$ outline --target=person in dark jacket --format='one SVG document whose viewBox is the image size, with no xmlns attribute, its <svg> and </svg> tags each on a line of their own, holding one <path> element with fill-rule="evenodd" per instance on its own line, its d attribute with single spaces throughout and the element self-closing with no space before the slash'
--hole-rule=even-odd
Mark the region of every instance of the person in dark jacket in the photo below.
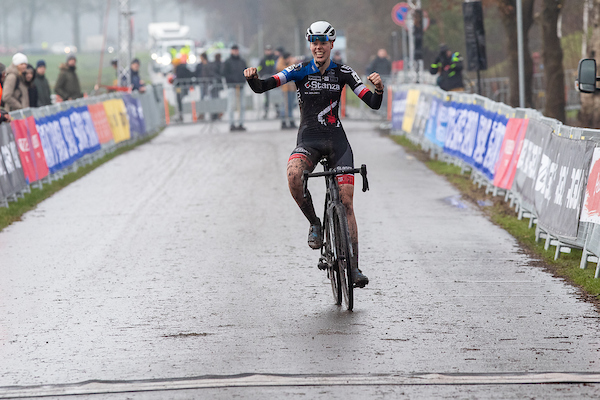
<svg viewBox="0 0 600 400">
<path fill-rule="evenodd" d="M 452 52 L 444 43 L 440 47 L 440 53 L 430 67 L 430 72 L 433 76 L 438 73 L 440 74 L 437 79 L 437 83 L 440 88 L 447 91 L 463 91 L 464 89 L 462 72 L 463 68 L 462 58 L 458 52 Z"/>
<path fill-rule="evenodd" d="M 246 61 L 240 57 L 239 48 L 235 43 L 231 48 L 230 57 L 224 62 L 223 69 L 223 74 L 227 82 L 229 94 L 228 99 L 228 110 L 230 126 L 231 131 L 244 131 L 247 129 L 243 126 L 245 109 L 244 92 L 244 88 L 246 85 L 246 80 L 244 76 L 244 71 L 247 67 Z M 239 100 L 239 106 L 240 110 L 239 119 L 239 124 L 237 127 L 234 122 L 234 116 L 237 100 Z"/>
<path fill-rule="evenodd" d="M 38 95 L 37 88 L 34 82 L 36 72 L 34 68 L 31 64 L 27 64 L 27 67 L 23 75 L 24 77 L 25 84 L 27 87 L 29 100 L 30 102 L 30 107 L 34 108 L 37 107 L 38 101 Z"/>
<path fill-rule="evenodd" d="M 271 45 L 267 45 L 264 50 L 264 56 L 261 60 L 259 64 L 258 69 L 259 76 L 263 79 L 267 78 L 273 75 L 277 72 L 275 68 L 277 62 L 278 56 L 274 54 L 273 49 Z M 265 92 L 264 115 L 265 120 L 268 116 L 268 112 L 270 105 L 270 92 Z"/>
<path fill-rule="evenodd" d="M 140 61 L 138 58 L 134 58 L 131 62 L 130 67 L 130 87 L 132 91 L 138 91 L 144 93 L 146 89 L 145 86 L 145 82 L 141 78 L 139 73 L 140 67 Z M 126 83 L 124 77 L 122 79 L 121 86 L 126 86 Z"/>
<path fill-rule="evenodd" d="M 83 97 L 78 77 L 76 73 L 76 59 L 75 55 L 70 54 L 67 58 L 66 64 L 60 64 L 60 72 L 54 88 L 56 94 L 60 96 L 64 101 L 77 99 Z"/>
<path fill-rule="evenodd" d="M 52 104 L 50 84 L 45 76 L 46 69 L 46 65 L 44 60 L 39 60 L 36 65 L 36 73 L 35 75 L 34 84 L 37 89 L 37 104 L 32 104 L 32 106 L 42 107 L 47 106 Z"/>
<path fill-rule="evenodd" d="M 376 57 L 372 60 L 368 66 L 366 71 L 367 75 L 369 75 L 374 72 L 377 72 L 381 76 L 385 78 L 391 76 L 391 69 L 392 65 L 386 50 L 382 48 L 378 50 Z"/>
<path fill-rule="evenodd" d="M 175 66 L 174 73 L 175 77 L 173 83 L 176 93 L 178 109 L 179 114 L 177 118 L 180 122 L 183 122 L 183 104 L 182 99 L 187 95 L 192 84 L 192 81 L 194 77 L 194 73 L 188 68 L 187 61 L 187 55 L 184 54 L 173 60 L 173 65 Z"/>
</svg>

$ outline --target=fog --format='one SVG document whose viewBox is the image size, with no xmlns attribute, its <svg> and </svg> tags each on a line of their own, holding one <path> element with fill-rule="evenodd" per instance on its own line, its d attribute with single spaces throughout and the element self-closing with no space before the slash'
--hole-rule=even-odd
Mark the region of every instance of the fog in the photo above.
<svg viewBox="0 0 600 400">
<path fill-rule="evenodd" d="M 51 46 L 56 43 L 74 44 L 72 18 L 68 8 L 47 4 L 36 14 L 33 26 L 31 43 L 26 43 L 22 36 L 22 10 L 15 8 L 3 22 L 7 24 L 0 29 L 0 44 L 13 49 L 27 44 L 27 48 L 41 48 L 44 42 Z M 182 22 L 190 27 L 190 34 L 193 39 L 202 40 L 206 38 L 205 19 L 202 10 L 186 5 L 182 12 L 180 5 L 173 1 L 163 1 L 157 6 L 155 22 Z M 80 51 L 96 50 L 103 29 L 102 20 L 106 11 L 106 2 L 102 1 L 101 10 L 82 12 L 80 20 Z M 146 45 L 148 39 L 147 26 L 153 19 L 149 0 L 130 0 L 130 7 L 133 14 L 134 38 L 134 46 L 139 49 Z M 107 45 L 116 47 L 118 39 L 118 0 L 112 0 L 108 16 Z M 10 7 L 4 0 L 1 5 Z"/>
</svg>

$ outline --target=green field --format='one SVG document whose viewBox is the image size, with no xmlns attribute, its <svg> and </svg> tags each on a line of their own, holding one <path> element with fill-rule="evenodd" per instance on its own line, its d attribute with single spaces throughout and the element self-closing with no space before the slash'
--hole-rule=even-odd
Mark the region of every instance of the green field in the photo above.
<svg viewBox="0 0 600 400">
<path fill-rule="evenodd" d="M 93 89 L 98 77 L 100 62 L 100 53 L 77 53 L 77 72 L 83 92 L 89 94 Z M 41 59 L 45 60 L 47 66 L 46 75 L 52 88 L 58 76 L 60 64 L 65 63 L 66 59 L 66 55 L 56 54 L 26 54 L 30 63 L 35 67 L 37 61 Z M 116 78 L 114 69 L 111 67 L 110 62 L 117 54 L 104 54 L 101 84 L 106 85 L 112 85 Z M 141 60 L 141 66 L 140 71 L 143 79 L 149 81 L 147 70 L 150 59 L 148 52 L 134 54 Z M 0 62 L 8 66 L 12 61 L 12 55 L 1 55 Z"/>
</svg>

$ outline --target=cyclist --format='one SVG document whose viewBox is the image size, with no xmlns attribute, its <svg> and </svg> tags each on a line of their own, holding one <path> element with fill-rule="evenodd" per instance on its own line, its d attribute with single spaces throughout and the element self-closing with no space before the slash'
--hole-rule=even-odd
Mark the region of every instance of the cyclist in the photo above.
<svg viewBox="0 0 600 400">
<path fill-rule="evenodd" d="M 310 224 L 308 243 L 311 248 L 318 249 L 322 247 L 321 223 L 316 214 L 310 194 L 304 199 L 302 184 L 302 174 L 304 170 L 312 171 L 323 156 L 328 156 L 331 168 L 344 167 L 353 167 L 353 153 L 339 118 L 339 106 L 343 87 L 347 84 L 361 100 L 373 109 L 378 109 L 381 105 L 384 86 L 378 73 L 373 73 L 367 78 L 375 87 L 375 93 L 371 92 L 362 82 L 358 75 L 351 67 L 334 63 L 330 58 L 337 32 L 327 21 L 317 21 L 310 25 L 306 33 L 313 59 L 309 61 L 293 65 L 266 79 L 259 79 L 257 68 L 248 68 L 243 72 L 250 86 L 255 93 L 262 93 L 291 81 L 296 83 L 301 115 L 296 147 L 289 158 L 287 166 L 287 175 L 290 192 Z M 354 175 L 338 175 L 341 201 L 345 205 L 350 233 L 355 257 L 352 274 L 355 286 L 363 287 L 370 281 L 358 268 L 358 233 L 353 207 Z"/>
</svg>

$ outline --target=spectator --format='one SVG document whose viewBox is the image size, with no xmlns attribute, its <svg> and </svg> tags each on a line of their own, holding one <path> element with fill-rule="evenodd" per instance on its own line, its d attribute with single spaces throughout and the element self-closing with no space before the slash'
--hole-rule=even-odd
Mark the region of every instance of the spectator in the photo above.
<svg viewBox="0 0 600 400">
<path fill-rule="evenodd" d="M 208 96 L 209 88 L 211 81 L 214 76 L 213 72 L 206 53 L 202 53 L 200 56 L 200 62 L 196 66 L 195 72 L 195 76 L 200 82 L 201 100 Z"/>
<path fill-rule="evenodd" d="M 4 64 L 0 63 L 0 100 L 2 97 L 2 91 L 6 75 L 6 68 Z M 0 105 L 0 122 L 10 122 L 11 118 L 7 111 L 4 109 L 3 105 Z"/>
<path fill-rule="evenodd" d="M 289 82 L 281 87 L 283 94 L 284 105 L 281 114 L 282 123 L 281 125 L 281 129 L 295 129 L 297 127 L 293 119 L 293 110 L 295 109 L 296 99 L 296 87 L 294 82 Z M 276 66 L 278 72 L 289 66 L 294 64 L 295 60 L 291 57 L 290 53 L 284 52 L 282 56 L 279 59 Z"/>
<path fill-rule="evenodd" d="M 78 77 L 76 73 L 76 55 L 70 54 L 67 58 L 66 64 L 61 64 L 59 68 L 60 72 L 55 85 L 55 93 L 61 97 L 64 101 L 77 99 L 83 97 Z"/>
<path fill-rule="evenodd" d="M 440 88 L 447 91 L 463 91 L 464 89 L 462 73 L 463 65 L 462 58 L 458 52 L 453 52 L 443 43 L 440 47 L 440 52 L 433 63 L 430 67 L 430 72 L 433 76 L 438 73 L 440 74 L 437 79 L 437 83 Z"/>
<path fill-rule="evenodd" d="M 182 100 L 188 93 L 191 86 L 192 80 L 194 77 L 194 73 L 190 71 L 187 65 L 187 55 L 183 54 L 173 60 L 173 64 L 175 67 L 174 71 L 175 75 L 173 84 L 174 84 L 176 93 L 178 109 L 179 114 L 177 118 L 179 122 L 183 122 L 183 104 Z"/>
<path fill-rule="evenodd" d="M 230 127 L 230 131 L 244 131 L 247 129 L 243 126 L 245 109 L 244 88 L 246 85 L 246 80 L 243 73 L 247 66 L 245 60 L 240 57 L 239 48 L 235 43 L 231 48 L 230 57 L 223 63 L 223 74 L 228 85 L 228 108 Z M 240 110 L 239 119 L 239 125 L 236 127 L 234 123 L 234 117 L 237 100 L 239 100 L 239 106 Z"/>
<path fill-rule="evenodd" d="M 26 56 L 21 53 L 16 53 L 12 59 L 12 64 L 7 68 L 5 82 L 3 89 L 2 99 L 7 111 L 13 111 L 29 107 L 29 102 L 28 91 L 24 81 L 23 73 L 26 70 L 28 61 Z"/>
<path fill-rule="evenodd" d="M 210 63 L 212 73 L 216 82 L 211 89 L 211 98 L 219 98 L 219 94 L 222 90 L 223 64 L 221 58 L 221 53 L 216 53 L 214 57 L 214 61 Z M 211 115 L 211 118 L 213 121 L 221 118 L 222 113 L 216 113 Z"/>
<path fill-rule="evenodd" d="M 36 65 L 36 72 L 34 82 L 35 86 L 37 89 L 37 104 L 34 106 L 40 107 L 47 106 L 52 104 L 51 95 L 51 91 L 48 80 L 45 76 L 46 69 L 46 65 L 44 60 L 39 60 Z M 30 99 L 30 103 L 33 104 Z"/>
<path fill-rule="evenodd" d="M 130 88 L 134 91 L 138 91 L 144 93 L 146 89 L 145 86 L 145 82 L 141 78 L 139 74 L 140 65 L 140 61 L 138 58 L 134 58 L 131 62 L 130 69 Z M 125 86 L 123 81 L 121 86 Z"/>
<path fill-rule="evenodd" d="M 24 73 L 24 80 L 27 87 L 29 100 L 30 102 L 30 107 L 37 107 L 38 101 L 38 97 L 37 88 L 35 85 L 34 81 L 36 73 L 34 68 L 31 64 L 27 64 L 27 67 Z"/>
<path fill-rule="evenodd" d="M 344 64 L 343 61 L 341 53 L 341 51 L 337 50 L 334 54 L 332 60 L 335 64 L 340 65 Z"/>
<path fill-rule="evenodd" d="M 258 69 L 259 76 L 263 79 L 265 79 L 277 73 L 275 69 L 278 56 L 275 55 L 273 51 L 272 46 L 267 45 L 264 50 L 264 55 L 259 64 Z M 267 118 L 270 105 L 270 91 L 265 92 L 264 114 L 263 118 Z"/>
<path fill-rule="evenodd" d="M 374 72 L 376 72 L 385 79 L 391 75 L 392 65 L 386 50 L 382 48 L 378 50 L 377 55 L 373 59 L 368 66 L 366 71 L 367 75 L 369 75 Z"/>
</svg>

